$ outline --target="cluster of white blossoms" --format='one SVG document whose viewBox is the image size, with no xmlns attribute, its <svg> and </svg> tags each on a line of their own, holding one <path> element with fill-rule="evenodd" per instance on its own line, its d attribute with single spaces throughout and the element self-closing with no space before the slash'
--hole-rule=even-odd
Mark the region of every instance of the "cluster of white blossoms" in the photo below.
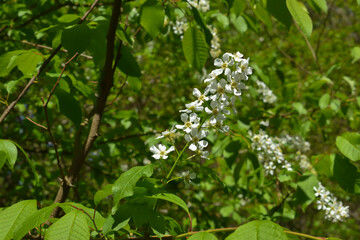
<svg viewBox="0 0 360 240">
<path fill-rule="evenodd" d="M 292 171 L 292 165 L 286 160 L 282 151 L 280 143 L 275 139 L 266 134 L 266 131 L 260 130 L 258 134 L 252 134 L 250 131 L 249 134 L 251 136 L 252 144 L 251 143 L 252 148 L 256 153 L 259 161 L 263 162 L 264 167 L 266 174 L 274 175 L 275 172 L 278 166 L 289 171 Z"/>
<path fill-rule="evenodd" d="M 272 104 L 276 102 L 277 100 L 277 98 L 272 91 L 264 82 L 257 80 L 256 83 L 258 86 L 257 92 L 259 93 L 260 97 L 264 103 L 268 103 Z"/>
<path fill-rule="evenodd" d="M 209 143 L 205 140 L 210 130 L 225 132 L 229 131 L 229 127 L 224 123 L 230 113 L 230 108 L 236 112 L 234 105 L 236 99 L 241 97 L 242 91 L 245 87 L 244 81 L 248 81 L 248 76 L 252 74 L 252 69 L 249 65 L 249 58 L 245 60 L 239 51 L 234 54 L 226 53 L 220 58 L 215 59 L 214 64 L 217 68 L 210 73 L 204 80 L 204 83 L 207 84 L 203 93 L 197 88 L 192 89 L 196 100 L 185 105 L 186 108 L 179 111 L 181 114 L 181 119 L 184 124 L 179 124 L 169 131 L 165 131 L 157 138 L 166 138 L 174 144 L 174 138 L 177 129 L 183 131 L 184 137 L 188 143 L 189 149 L 202 158 L 207 158 L 209 153 L 205 149 Z M 165 146 L 159 144 L 158 147 L 153 146 L 149 149 L 154 153 L 153 157 L 157 159 L 161 158 L 166 159 L 164 156 L 175 148 L 170 148 L 167 151 Z M 205 117 L 202 120 L 200 115 Z"/>
<path fill-rule="evenodd" d="M 316 202 L 318 211 L 319 210 L 321 210 L 325 211 L 325 218 L 333 222 L 345 221 L 345 218 L 349 217 L 349 207 L 347 206 L 343 206 L 343 204 L 341 201 L 337 201 L 336 197 L 334 197 L 332 193 L 325 188 L 320 182 L 318 187 L 313 188 L 315 195 L 318 199 Z"/>
<path fill-rule="evenodd" d="M 218 35 L 218 29 L 217 31 L 216 27 L 210 25 L 208 26 L 209 28 L 211 33 L 213 38 L 212 37 L 211 44 L 210 55 L 214 58 L 219 57 L 221 53 L 221 48 L 220 50 L 221 44 L 221 43 L 220 39 Z"/>
<path fill-rule="evenodd" d="M 188 0 L 187 3 L 197 9 L 202 12 L 206 12 L 210 10 L 210 1 L 206 0 Z"/>
</svg>

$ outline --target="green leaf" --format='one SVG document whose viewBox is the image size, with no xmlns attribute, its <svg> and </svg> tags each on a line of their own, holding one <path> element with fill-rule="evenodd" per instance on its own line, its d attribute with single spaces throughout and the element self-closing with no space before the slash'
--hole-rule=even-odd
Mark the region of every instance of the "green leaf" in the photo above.
<svg viewBox="0 0 360 240">
<path fill-rule="evenodd" d="M 14 236 L 14 240 L 18 240 L 22 239 L 22 237 L 26 235 L 27 232 L 38 226 L 48 220 L 54 208 L 58 206 L 59 205 L 55 204 L 41 209 L 37 211 L 32 214 L 22 222 L 22 224 L 18 226 L 15 232 Z"/>
<path fill-rule="evenodd" d="M 349 77 L 345 76 L 343 76 L 343 79 L 349 84 L 351 91 L 351 95 L 355 95 L 356 93 L 356 81 L 353 79 Z"/>
<path fill-rule="evenodd" d="M 91 208 L 89 208 L 83 205 L 78 203 L 69 202 L 67 203 L 63 203 L 58 205 L 65 211 L 63 212 L 68 213 L 72 211 L 83 211 L 87 213 L 87 215 L 86 219 L 88 223 L 88 224 L 91 228 L 95 229 L 94 223 L 93 222 L 90 218 L 90 217 L 93 218 L 94 214 L 94 210 L 95 212 L 95 216 L 94 221 L 96 225 L 96 226 L 99 230 L 103 225 L 105 221 L 105 218 L 97 211 Z"/>
<path fill-rule="evenodd" d="M 324 12 L 327 13 L 328 9 L 327 5 L 326 0 L 313 0 L 316 5 Z"/>
<path fill-rule="evenodd" d="M 156 0 L 147 0 L 143 5 L 141 9 L 140 23 L 144 28 L 151 36 L 152 38 L 156 38 L 156 37 L 160 32 L 161 28 L 163 27 L 164 21 L 164 16 L 165 16 L 163 8 L 160 2 Z"/>
<path fill-rule="evenodd" d="M 243 33 L 247 31 L 248 27 L 244 18 L 241 16 L 236 17 L 236 16 L 232 14 L 230 17 L 232 23 L 235 27 L 240 33 Z"/>
<path fill-rule="evenodd" d="M 60 112 L 63 114 L 73 122 L 76 127 L 80 125 L 82 118 L 82 112 L 78 101 L 69 93 L 68 93 L 62 89 L 58 88 L 55 91 L 55 95 L 58 99 Z"/>
<path fill-rule="evenodd" d="M 264 8 L 261 4 L 254 4 L 253 6 L 253 10 L 257 18 L 261 20 L 267 27 L 271 29 L 272 28 L 272 24 L 270 15 L 269 14 Z"/>
<path fill-rule="evenodd" d="M 130 48 L 126 46 L 122 46 L 121 51 L 121 57 L 119 61 L 117 66 L 124 74 L 129 76 L 132 77 L 140 77 L 141 75 L 140 67 L 139 66 L 136 60 L 131 53 L 131 52 Z"/>
<path fill-rule="evenodd" d="M 92 32 L 90 28 L 85 24 L 78 24 L 74 26 L 66 29 L 62 32 L 61 38 L 61 42 L 64 48 L 68 50 L 69 55 L 72 56 L 77 52 L 80 54 L 86 50 L 90 43 L 89 38 L 90 40 L 92 36 Z"/>
<path fill-rule="evenodd" d="M 352 63 L 354 63 L 360 59 L 360 47 L 355 47 L 351 49 L 351 53 L 352 59 L 353 57 Z"/>
<path fill-rule="evenodd" d="M 118 207 L 119 202 L 122 198 L 127 197 L 133 195 L 134 191 L 135 184 L 137 183 L 140 178 L 144 176 L 149 177 L 152 175 L 153 171 L 153 166 L 151 165 L 147 165 L 145 166 L 137 166 L 130 169 L 121 175 L 115 182 L 112 188 L 114 203 L 114 205 L 112 209 L 112 213 L 113 215 L 116 211 Z"/>
<path fill-rule="evenodd" d="M 80 16 L 75 14 L 67 14 L 63 15 L 57 19 L 60 23 L 71 23 L 80 19 Z"/>
<path fill-rule="evenodd" d="M 326 94 L 323 94 L 319 100 L 319 105 L 320 109 L 324 109 L 327 108 L 330 103 L 330 95 L 328 93 L 324 93 Z"/>
<path fill-rule="evenodd" d="M 36 200 L 26 200 L 17 203 L 7 208 L 3 211 L 0 214 L 0 239 L 3 240 L 8 240 L 12 239 L 15 231 L 18 226 L 26 219 L 35 212 L 37 208 L 36 205 Z"/>
<path fill-rule="evenodd" d="M 289 29 L 292 23 L 292 18 L 290 13 L 286 5 L 286 0 L 268 0 L 267 3 L 266 7 L 267 9 L 270 13 L 273 16 L 280 22 L 286 26 Z"/>
<path fill-rule="evenodd" d="M 189 214 L 189 210 L 186 203 L 180 198 L 177 196 L 173 194 L 169 193 L 160 193 L 147 197 L 152 198 L 159 199 L 171 202 L 179 206 L 183 209 Z"/>
<path fill-rule="evenodd" d="M 292 104 L 293 108 L 301 115 L 306 114 L 307 112 L 307 111 L 304 107 L 302 103 L 298 102 L 296 102 Z"/>
<path fill-rule="evenodd" d="M 334 161 L 333 170 L 334 178 L 344 190 L 350 193 L 360 193 L 360 174 L 358 171 L 357 167 L 351 163 L 348 159 L 338 155 L 337 154 Z"/>
<path fill-rule="evenodd" d="M 351 133 L 352 132 L 347 132 L 343 134 L 341 135 L 343 136 L 338 136 L 336 139 L 336 145 L 342 154 L 343 154 L 352 161 L 356 161 L 360 160 L 360 134 L 355 132 Z"/>
<path fill-rule="evenodd" d="M 198 11 L 198 9 L 192 6 L 191 7 L 191 8 L 194 18 L 196 22 L 201 28 L 205 34 L 205 38 L 207 43 L 210 47 L 211 43 L 213 36 L 211 32 L 208 28 L 203 16 L 201 12 Z"/>
<path fill-rule="evenodd" d="M 188 240 L 217 240 L 216 236 L 210 233 L 206 232 L 199 232 L 195 234 L 188 238 Z"/>
<path fill-rule="evenodd" d="M 245 224 L 241 226 L 233 233 L 228 236 L 225 240 L 287 240 L 287 236 L 284 232 L 282 228 L 277 224 L 267 220 L 260 220 L 262 221 L 256 220 L 258 221 L 253 221 Z"/>
<path fill-rule="evenodd" d="M 94 197 L 94 202 L 96 206 L 100 203 L 101 200 L 107 197 L 112 194 L 112 188 L 113 184 L 108 184 L 104 186 L 101 190 L 97 191 Z"/>
<path fill-rule="evenodd" d="M 67 214 L 60 219 L 52 225 L 50 226 L 45 235 L 45 240 L 90 240 L 90 233 L 89 228 L 87 222 L 87 217 L 83 212 L 79 211 L 72 211 Z"/>
<path fill-rule="evenodd" d="M 208 57 L 208 52 L 207 45 L 205 40 L 204 33 L 197 29 L 193 27 L 189 27 L 186 31 L 183 38 L 182 45 L 185 57 L 188 63 L 193 66 L 193 67 L 199 71 L 201 71 L 201 70 L 205 63 Z"/>
<path fill-rule="evenodd" d="M 5 163 L 6 162 L 10 168 L 14 168 L 13 167 L 17 159 L 17 155 L 18 153 L 15 144 L 8 140 L 0 139 L 0 169 L 2 168 Z"/>
<path fill-rule="evenodd" d="M 294 20 L 299 26 L 302 31 L 303 31 L 305 35 L 309 37 L 311 35 L 313 27 L 311 18 L 310 17 L 307 9 L 304 4 L 296 0 L 286 0 L 286 4 L 288 9 Z"/>
<path fill-rule="evenodd" d="M 27 51 L 25 50 L 15 50 L 17 51 L 13 51 L 7 52 L 5 53 L 0 56 L 0 77 L 4 77 L 4 76 L 8 75 L 15 66 L 16 65 L 10 64 L 9 64 L 12 58 L 16 56 L 25 52 Z"/>
<path fill-rule="evenodd" d="M 41 53 L 40 53 L 36 50 L 29 50 L 21 53 L 17 55 L 13 55 L 5 68 L 9 69 L 8 73 L 9 72 L 15 67 L 16 67 L 22 72 L 24 76 L 28 77 L 32 76 L 32 74 L 36 73 L 36 69 L 37 65 L 43 61 L 43 57 Z"/>
<path fill-rule="evenodd" d="M 241 13 L 245 10 L 246 4 L 246 0 L 234 0 L 231 8 L 231 12 L 232 12 L 237 16 L 241 15 Z"/>
</svg>

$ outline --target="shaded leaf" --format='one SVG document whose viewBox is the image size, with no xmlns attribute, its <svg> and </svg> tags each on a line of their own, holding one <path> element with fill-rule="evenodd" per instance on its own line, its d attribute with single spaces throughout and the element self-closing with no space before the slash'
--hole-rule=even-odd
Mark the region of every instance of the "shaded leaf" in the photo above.
<svg viewBox="0 0 360 240">
<path fill-rule="evenodd" d="M 121 53 L 121 57 L 119 61 L 117 66 L 124 74 L 133 77 L 140 77 L 141 75 L 140 67 L 139 66 L 136 60 L 131 53 L 131 52 L 130 48 L 126 46 L 122 46 Z"/>
<path fill-rule="evenodd" d="M 358 171 L 357 167 L 354 165 L 346 158 L 336 155 L 334 160 L 333 171 L 334 177 L 335 179 L 344 190 L 350 193 L 360 193 L 360 174 Z"/>
<path fill-rule="evenodd" d="M 326 0 L 313 0 L 316 5 L 324 12 L 327 13 L 328 9 L 327 5 Z"/>
<path fill-rule="evenodd" d="M 186 203 L 180 198 L 177 196 L 173 194 L 169 193 L 160 193 L 147 197 L 152 198 L 159 199 L 171 202 L 179 206 L 183 209 L 189 214 L 189 210 Z"/>
<path fill-rule="evenodd" d="M 61 42 L 64 48 L 68 50 L 69 55 L 72 56 L 77 52 L 80 54 L 86 50 L 90 43 L 90 40 L 92 36 L 92 32 L 90 28 L 85 24 L 78 24 L 74 26 L 66 29 L 62 32 L 61 38 Z"/>
<path fill-rule="evenodd" d="M 271 14 L 273 16 L 280 22 L 286 26 L 289 29 L 292 23 L 292 18 L 290 13 L 286 5 L 286 0 L 268 0 L 267 3 L 266 7 L 267 9 Z"/>
<path fill-rule="evenodd" d="M 63 114 L 73 122 L 76 127 L 80 125 L 82 118 L 82 111 L 80 107 L 79 103 L 71 94 L 60 88 L 55 89 L 55 95 L 58 99 L 60 112 Z"/>
<path fill-rule="evenodd" d="M 189 27 L 186 31 L 183 38 L 182 45 L 185 57 L 188 63 L 191 65 L 196 69 L 200 71 L 204 65 L 208 57 L 208 52 L 207 45 L 205 40 L 204 33 L 197 29 L 193 27 Z"/>
<path fill-rule="evenodd" d="M 141 9 L 140 23 L 144 28 L 151 36 L 152 38 L 156 38 L 156 37 L 160 32 L 161 28 L 163 27 L 165 14 L 162 6 L 160 2 L 156 0 L 147 0 L 143 5 Z"/>
</svg>

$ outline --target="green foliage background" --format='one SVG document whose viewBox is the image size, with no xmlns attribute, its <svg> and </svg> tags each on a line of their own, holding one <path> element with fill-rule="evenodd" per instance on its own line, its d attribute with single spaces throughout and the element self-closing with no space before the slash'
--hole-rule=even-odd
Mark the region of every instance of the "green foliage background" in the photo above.
<svg viewBox="0 0 360 240">
<path fill-rule="evenodd" d="M 166 185 L 167 192 L 180 197 L 188 206 L 193 222 L 192 229 L 199 230 L 238 226 L 252 220 L 271 220 L 288 229 L 317 236 L 331 236 L 346 239 L 360 238 L 359 223 L 359 181 L 360 139 L 358 134 L 360 127 L 359 65 L 360 53 L 360 9 L 357 1 L 303 1 L 308 13 L 295 0 L 239 1 L 210 1 L 211 10 L 205 13 L 188 8 L 185 1 L 151 1 L 123 1 L 121 17 L 116 32 L 115 50 L 121 46 L 120 58 L 115 69 L 114 80 L 105 109 L 99 134 L 66 200 L 94 209 L 94 195 L 108 184 L 113 184 L 127 170 L 151 161 L 154 165 L 153 173 L 139 175 L 138 190 L 146 189 L 156 195 L 156 186 L 161 185 L 174 160 L 158 161 L 152 158 L 149 148 L 157 142 L 156 135 L 181 121 L 179 111 L 185 104 L 193 100 L 192 88 L 203 89 L 204 72 L 212 72 L 214 59 L 209 54 L 209 37 L 206 24 L 216 26 L 221 43 L 221 53 L 239 51 L 249 58 L 254 71 L 237 106 L 238 113 L 229 118 L 230 134 L 209 135 L 211 154 L 209 160 L 195 158 L 188 161 L 182 161 L 175 171 L 178 178 Z M 53 143 L 47 131 L 32 122 L 47 126 L 42 100 L 47 99 L 66 62 L 77 52 L 82 54 L 69 63 L 48 105 L 49 122 L 66 172 L 70 165 L 75 151 L 84 141 L 89 128 L 105 61 L 106 39 L 113 2 L 101 0 L 83 24 L 76 24 L 91 5 L 91 1 L 10 1 L 2 1 L 0 13 L 0 113 L 15 99 L 52 51 L 61 43 L 63 51 L 59 51 L 2 123 L 0 133 L 0 200 L 0 207 L 4 208 L 26 199 L 36 199 L 41 207 L 50 206 L 54 201 L 59 185 L 60 172 Z M 280 136 L 285 133 L 303 138 L 311 144 L 311 150 L 307 154 L 313 167 L 309 173 L 297 167 L 295 172 L 271 178 L 265 174 L 250 146 L 249 129 L 255 132 L 264 128 L 270 136 Z M 312 188 L 316 181 L 322 181 L 350 210 L 350 218 L 340 224 L 324 220 L 324 214 L 316 210 Z M 181 228 L 169 233 L 175 235 L 189 230 L 189 220 L 178 199 L 171 201 L 166 197 L 167 201 L 159 201 L 158 210 L 170 223 L 174 218 Z M 144 231 L 148 219 L 152 229 L 160 229 L 150 223 L 155 213 L 150 211 L 152 199 L 143 202 L 143 211 L 135 212 L 136 206 L 128 206 L 132 219 L 127 226 L 135 233 Z M 174 22 L 179 9 L 184 12 L 191 26 L 182 39 L 172 31 L 170 21 Z M 256 79 L 266 83 L 279 100 L 274 104 L 263 103 L 257 91 Z M 105 192 L 96 210 L 106 218 L 114 211 L 112 198 Z M 71 220 L 88 221 L 84 213 L 65 214 Z M 269 120 L 269 128 L 259 124 L 262 120 Z M 195 174 L 183 178 L 180 174 L 185 171 Z M 180 140 L 176 144 L 180 150 L 186 143 Z M 217 237 L 224 238 L 229 233 L 217 233 Z M 289 156 L 293 157 L 296 153 L 289 150 Z M 131 194 L 124 196 L 131 202 Z"/>
</svg>

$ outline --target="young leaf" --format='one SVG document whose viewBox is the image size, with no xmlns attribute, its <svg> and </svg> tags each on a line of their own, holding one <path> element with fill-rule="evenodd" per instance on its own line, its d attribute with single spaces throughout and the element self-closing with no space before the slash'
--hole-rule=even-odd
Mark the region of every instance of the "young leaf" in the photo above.
<svg viewBox="0 0 360 240">
<path fill-rule="evenodd" d="M 170 193 L 160 193 L 147 197 L 152 198 L 159 199 L 171 202 L 179 206 L 183 209 L 189 214 L 189 210 L 186 204 L 182 199 L 175 195 Z"/>
<path fill-rule="evenodd" d="M 311 18 L 310 17 L 307 9 L 304 4 L 296 0 L 286 0 L 286 3 L 287 7 L 291 14 L 295 22 L 299 25 L 300 29 L 304 32 L 305 35 L 309 37 L 311 35 L 313 27 Z"/>
<path fill-rule="evenodd" d="M 145 166 L 137 166 L 130 169 L 121 175 L 115 182 L 112 188 L 114 203 L 114 205 L 112 209 L 112 214 L 116 214 L 115 213 L 118 207 L 119 202 L 122 198 L 127 197 L 133 195 L 134 191 L 135 184 L 137 183 L 140 178 L 144 176 L 149 177 L 152 175 L 153 171 L 153 166 L 151 165 L 147 165 Z"/>
<path fill-rule="evenodd" d="M 0 214 L 0 239 L 3 240 L 8 240 L 12 239 L 15 231 L 18 226 L 26 219 L 36 211 L 36 200 L 26 200 L 17 203 L 7 208 L 3 211 Z"/>
<path fill-rule="evenodd" d="M 342 135 L 343 136 L 338 136 L 336 139 L 336 145 L 342 154 L 343 154 L 352 161 L 356 161 L 360 160 L 360 134 L 355 132 L 351 133 L 352 132 L 347 132 Z"/>
<path fill-rule="evenodd" d="M 324 12 L 327 13 L 328 9 L 327 5 L 326 0 L 313 0 L 316 5 Z"/>
<path fill-rule="evenodd" d="M 324 109 L 327 108 L 330 103 L 330 95 L 328 93 L 324 93 L 326 94 L 323 94 L 319 100 L 319 105 L 320 109 Z"/>
<path fill-rule="evenodd" d="M 286 240 L 288 239 L 282 228 L 277 224 L 267 220 L 260 220 L 262 221 L 256 220 L 258 221 L 253 221 L 245 224 L 241 226 L 233 233 L 228 236 L 225 240 Z"/>
<path fill-rule="evenodd" d="M 264 8 L 261 4 L 254 4 L 253 6 L 253 10 L 257 18 L 261 20 L 267 27 L 271 29 L 272 28 L 272 24 L 270 15 L 269 14 Z"/>
<path fill-rule="evenodd" d="M 45 240 L 90 240 L 90 233 L 89 228 L 87 222 L 87 217 L 83 212 L 79 211 L 72 211 L 67 214 L 60 219 L 52 225 L 50 226 L 45 235 Z"/>
<path fill-rule="evenodd" d="M 8 140 L 0 139 L 0 169 L 1 169 L 6 161 L 10 168 L 12 168 L 14 165 L 17 159 L 17 155 L 18 153 L 15 144 Z"/>
<path fill-rule="evenodd" d="M 351 49 L 351 55 L 353 59 L 351 63 L 354 63 L 360 59 L 360 47 L 355 47 Z"/>
<path fill-rule="evenodd" d="M 216 236 L 210 233 L 206 232 L 199 232 L 195 234 L 188 238 L 188 240 L 217 240 Z"/>
<path fill-rule="evenodd" d="M 94 202 L 96 206 L 100 203 L 101 200 L 107 197 L 112 194 L 112 188 L 113 184 L 108 184 L 104 186 L 101 190 L 97 191 L 94 197 Z"/>
<path fill-rule="evenodd" d="M 232 23 L 237 30 L 241 33 L 243 33 L 247 31 L 248 27 L 244 18 L 241 16 L 236 17 L 234 14 L 231 14 L 230 18 Z"/>
<path fill-rule="evenodd" d="M 38 226 L 48 220 L 53 210 L 57 205 L 58 204 L 53 204 L 53 205 L 43 208 L 35 212 L 28 217 L 23 221 L 21 225 L 18 226 L 15 232 L 14 236 L 14 240 L 18 240 L 22 239 L 22 237 L 26 235 L 27 232 Z"/>
<path fill-rule="evenodd" d="M 204 33 L 197 29 L 193 27 L 189 27 L 186 31 L 183 38 L 182 45 L 185 57 L 188 63 L 194 67 L 196 69 L 200 71 L 204 65 L 208 57 L 208 52 L 207 45 L 205 39 Z"/>
<path fill-rule="evenodd" d="M 75 125 L 77 128 L 80 124 L 82 119 L 82 112 L 78 101 L 69 93 L 68 93 L 62 89 L 58 88 L 55 90 L 55 94 L 58 99 L 60 112 L 63 114 L 72 121 Z"/>
<path fill-rule="evenodd" d="M 160 29 L 163 27 L 164 21 L 164 16 L 165 16 L 163 8 L 160 2 L 156 0 L 147 0 L 143 5 L 141 9 L 141 13 L 140 22 L 141 26 L 143 26 L 146 31 L 150 34 L 152 38 L 156 38 L 156 36 L 160 33 Z"/>
</svg>

